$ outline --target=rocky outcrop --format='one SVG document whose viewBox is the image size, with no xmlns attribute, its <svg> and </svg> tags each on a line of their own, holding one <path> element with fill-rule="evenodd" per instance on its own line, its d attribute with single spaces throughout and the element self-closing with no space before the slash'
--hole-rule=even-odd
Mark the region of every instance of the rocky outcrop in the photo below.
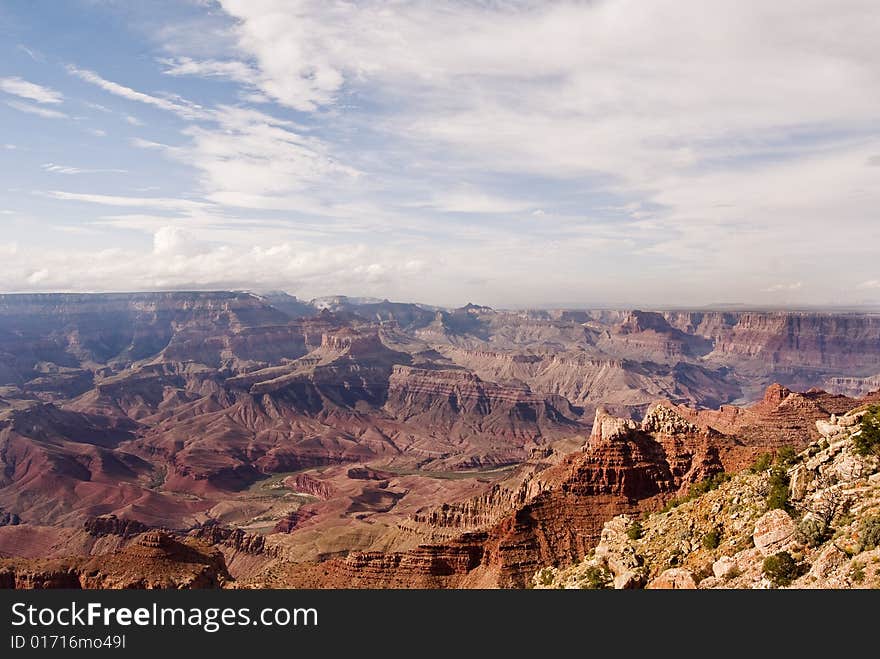
<svg viewBox="0 0 880 659">
<path fill-rule="evenodd" d="M 871 315 L 803 313 L 762 313 L 748 312 L 736 314 L 736 322 L 729 326 L 725 322 L 714 323 L 706 317 L 701 324 L 705 329 L 711 326 L 710 335 L 714 343 L 714 354 L 761 359 L 780 366 L 827 368 L 864 368 L 880 362 L 880 318 Z"/>
<path fill-rule="evenodd" d="M 191 532 L 191 536 L 212 546 L 222 546 L 240 552 L 256 555 L 264 555 L 271 558 L 277 556 L 276 550 L 266 546 L 266 536 L 247 532 L 239 528 L 228 528 L 215 523 L 206 524 Z"/>
<path fill-rule="evenodd" d="M 370 480 L 383 481 L 391 478 L 395 475 L 390 472 L 368 468 L 361 466 L 348 469 L 347 476 L 349 479 L 362 480 Z"/>
<path fill-rule="evenodd" d="M 777 383 L 767 388 L 762 399 L 753 405 L 746 407 L 722 406 L 717 410 L 697 410 L 679 405 L 669 405 L 677 414 L 693 424 L 735 437 L 745 445 L 775 448 L 786 445 L 800 448 L 819 437 L 815 422 L 832 414 L 842 414 L 858 404 L 858 400 L 814 389 L 803 393 L 793 391 Z"/>
<path fill-rule="evenodd" d="M 825 388 L 831 392 L 856 398 L 861 397 L 880 390 L 880 375 L 873 375 L 866 377 L 848 377 L 840 376 L 828 378 L 825 382 Z"/>
<path fill-rule="evenodd" d="M 301 508 L 299 510 L 289 513 L 275 524 L 273 531 L 275 533 L 280 533 L 289 534 L 296 530 L 306 521 L 318 513 L 312 509 Z"/>
<path fill-rule="evenodd" d="M 748 470 L 694 499 L 681 504 L 671 510 L 646 516 L 637 523 L 633 517 L 619 516 L 605 523 L 598 546 L 580 563 L 566 569 L 541 568 L 532 579 L 537 588 L 611 587 L 647 581 L 647 588 L 875 588 L 880 586 L 880 522 L 880 460 L 874 451 L 857 449 L 856 441 L 862 431 L 862 417 L 872 413 L 863 406 L 849 413 L 816 422 L 822 436 L 793 459 L 768 471 Z M 789 500 L 779 499 L 779 474 L 788 480 Z M 597 580 L 596 574 L 608 576 Z"/>
<path fill-rule="evenodd" d="M 288 477 L 283 482 L 286 487 L 297 492 L 304 493 L 317 498 L 325 500 L 332 498 L 335 493 L 334 487 L 326 482 L 304 473 Z"/>
<path fill-rule="evenodd" d="M 661 589 L 665 590 L 676 589 L 697 589 L 697 584 L 693 575 L 689 570 L 682 568 L 670 568 L 661 573 L 646 586 L 647 589 Z"/>
<path fill-rule="evenodd" d="M 65 559 L 0 559 L 0 587 L 20 589 L 71 588 L 96 589 L 183 589 L 223 587 L 230 579 L 222 554 L 218 551 L 192 540 L 180 541 L 165 533 L 152 531 L 142 534 L 121 551 L 88 557 Z"/>
<path fill-rule="evenodd" d="M 118 518 L 114 515 L 107 515 L 90 518 L 86 520 L 84 524 L 84 528 L 86 532 L 93 536 L 100 537 L 108 535 L 116 535 L 126 538 L 132 537 L 150 530 L 148 526 L 136 520 Z"/>
</svg>

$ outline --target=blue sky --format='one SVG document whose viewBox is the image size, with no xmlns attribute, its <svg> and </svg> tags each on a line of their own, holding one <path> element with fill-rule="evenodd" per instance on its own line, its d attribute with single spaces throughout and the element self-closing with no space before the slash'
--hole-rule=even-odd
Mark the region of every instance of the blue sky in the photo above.
<svg viewBox="0 0 880 659">
<path fill-rule="evenodd" d="M 0 286 L 5 291 L 204 289 L 283 289 L 302 297 L 341 293 L 450 304 L 472 301 L 500 306 L 603 304 L 658 306 L 737 303 L 771 305 L 880 303 L 878 256 L 880 192 L 880 59 L 876 52 L 880 10 L 874 1 L 630 0 L 531 2 L 525 0 L 419 1 L 162 0 L 146 3 L 105 0 L 7 1 L 0 5 Z"/>
</svg>

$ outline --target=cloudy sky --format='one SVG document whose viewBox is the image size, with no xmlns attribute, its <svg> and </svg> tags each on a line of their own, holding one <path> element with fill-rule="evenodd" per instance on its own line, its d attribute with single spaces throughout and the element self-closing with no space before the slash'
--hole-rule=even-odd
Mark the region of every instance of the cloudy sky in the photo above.
<svg viewBox="0 0 880 659">
<path fill-rule="evenodd" d="M 500 306 L 579 304 L 696 305 L 723 303 L 774 305 L 879 303 L 880 299 L 880 7 L 876 0 L 455 0 L 154 0 L 148 3 L 105 0 L 4 0 L 0 8 L 0 289 L 7 291 L 202 289 L 283 289 L 302 297 L 342 293 L 451 305 L 472 301 Z"/>
</svg>

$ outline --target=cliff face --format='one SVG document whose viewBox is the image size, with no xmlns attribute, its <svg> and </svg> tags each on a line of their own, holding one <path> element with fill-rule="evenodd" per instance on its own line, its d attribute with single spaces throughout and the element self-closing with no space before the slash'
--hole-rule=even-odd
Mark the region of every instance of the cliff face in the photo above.
<svg viewBox="0 0 880 659">
<path fill-rule="evenodd" d="M 670 312 L 663 315 L 671 325 L 688 333 L 708 339 L 714 344 L 712 356 L 718 358 L 760 360 L 781 368 L 852 369 L 871 369 L 880 363 L 880 316 L 869 314 L 835 314 L 780 312 L 743 312 L 739 313 L 689 312 Z"/>
<path fill-rule="evenodd" d="M 138 360 L 159 353 L 183 327 L 202 325 L 224 326 L 233 331 L 244 327 L 282 325 L 288 322 L 288 317 L 250 294 L 217 292 L 213 293 L 159 293 L 88 295 L 64 294 L 27 295 L 0 295 L 0 330 L 9 342 L 32 353 L 36 360 L 68 365 L 73 361 L 89 361 L 104 363 L 114 359 Z"/>
<path fill-rule="evenodd" d="M 143 534 L 123 550 L 109 554 L 81 558 L 41 560 L 37 559 L 0 559 L 0 588 L 31 589 L 67 588 L 82 589 L 175 589 L 220 588 L 230 579 L 222 554 L 217 550 L 193 540 L 181 542 L 164 533 L 151 531 Z"/>
</svg>

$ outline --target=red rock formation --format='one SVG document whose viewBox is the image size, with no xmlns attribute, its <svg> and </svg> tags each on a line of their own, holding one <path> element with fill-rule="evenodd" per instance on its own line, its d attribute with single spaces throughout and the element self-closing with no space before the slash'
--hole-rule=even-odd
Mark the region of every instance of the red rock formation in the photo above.
<svg viewBox="0 0 880 659">
<path fill-rule="evenodd" d="M 121 551 L 98 556 L 64 559 L 0 559 L 0 587 L 22 589 L 66 588 L 103 589 L 150 589 L 165 588 L 182 589 L 222 587 L 230 578 L 222 555 L 219 551 L 192 539 L 181 542 L 162 532 L 146 532 Z"/>
<path fill-rule="evenodd" d="M 284 484 L 287 488 L 325 500 L 333 497 L 335 493 L 334 488 L 326 482 L 303 473 L 294 475 L 283 480 Z"/>
<path fill-rule="evenodd" d="M 117 518 L 114 514 L 87 519 L 84 524 L 84 530 L 93 536 L 99 537 L 107 535 L 117 535 L 126 538 L 132 537 L 145 532 L 150 528 L 148 526 L 136 520 L 124 519 Z"/>
<path fill-rule="evenodd" d="M 718 410 L 695 410 L 682 406 L 675 406 L 676 411 L 682 416 L 699 425 L 712 428 L 724 434 L 734 436 L 743 444 L 767 448 L 776 448 L 787 445 L 799 448 L 819 437 L 814 421 L 826 418 L 832 414 L 841 414 L 856 406 L 859 401 L 845 396 L 830 394 L 820 390 L 813 390 L 803 393 L 793 392 L 777 383 L 767 389 L 763 399 L 750 407 L 723 406 Z"/>
</svg>

